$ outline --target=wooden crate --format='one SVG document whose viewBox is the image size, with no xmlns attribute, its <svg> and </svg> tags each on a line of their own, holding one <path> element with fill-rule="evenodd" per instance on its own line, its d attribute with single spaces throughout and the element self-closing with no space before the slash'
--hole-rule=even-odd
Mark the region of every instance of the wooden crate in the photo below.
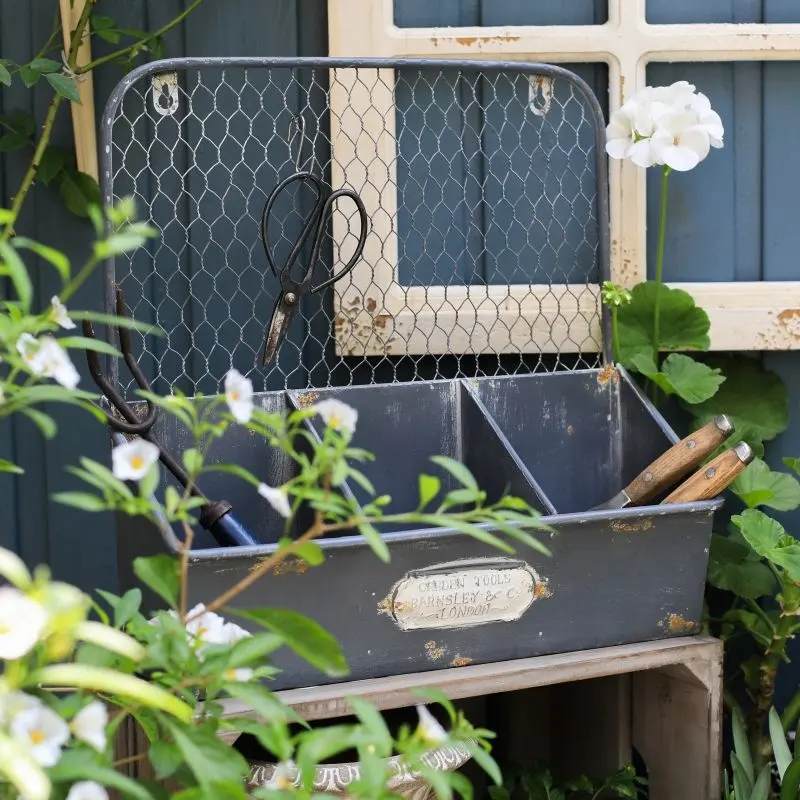
<svg viewBox="0 0 800 800">
<path fill-rule="evenodd" d="M 604 775 L 631 761 L 634 747 L 644 761 L 650 782 L 650 800 L 716 800 L 720 797 L 721 745 L 722 643 L 716 639 L 698 636 L 448 669 L 279 692 L 278 696 L 308 721 L 346 717 L 351 713 L 346 697 L 359 696 L 383 710 L 403 708 L 420 702 L 414 691 L 420 686 L 435 687 L 463 706 L 468 700 L 468 718 L 477 724 L 486 724 L 498 732 L 496 756 L 524 764 L 544 757 L 558 773 Z M 131 725 L 120 738 L 121 759 L 145 746 L 142 732 Z M 226 715 L 255 715 L 238 700 L 226 700 Z M 145 777 L 134 762 L 130 773 Z"/>
</svg>

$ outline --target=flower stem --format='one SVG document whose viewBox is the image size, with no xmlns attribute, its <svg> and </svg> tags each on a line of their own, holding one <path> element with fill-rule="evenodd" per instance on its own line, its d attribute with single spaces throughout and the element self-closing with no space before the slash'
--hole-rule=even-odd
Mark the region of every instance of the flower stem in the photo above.
<svg viewBox="0 0 800 800">
<path fill-rule="evenodd" d="M 619 364 L 620 361 L 619 345 L 618 314 L 618 307 L 613 305 L 611 309 L 612 323 L 612 329 L 613 349 L 614 361 Z"/>
<path fill-rule="evenodd" d="M 665 166 L 662 174 L 660 220 L 656 267 L 656 274 L 655 281 L 657 285 L 657 290 L 654 307 L 653 336 L 654 357 L 657 365 L 660 347 L 660 309 L 663 280 L 663 269 L 666 227 L 668 191 L 668 179 L 671 171 L 669 167 Z"/>
</svg>

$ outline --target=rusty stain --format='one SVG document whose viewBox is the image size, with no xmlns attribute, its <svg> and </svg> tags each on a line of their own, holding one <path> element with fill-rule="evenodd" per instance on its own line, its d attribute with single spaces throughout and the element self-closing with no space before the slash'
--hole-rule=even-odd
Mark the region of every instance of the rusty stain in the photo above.
<svg viewBox="0 0 800 800">
<path fill-rule="evenodd" d="M 497 36 L 456 37 L 455 42 L 463 46 L 470 46 L 477 43 L 481 45 L 492 43 L 514 42 L 519 41 L 520 37 L 518 36 L 506 35 L 499 35 Z"/>
<path fill-rule="evenodd" d="M 546 599 L 552 597 L 552 593 L 545 581 L 540 581 L 535 584 L 533 592 L 535 598 L 540 599 Z"/>
<path fill-rule="evenodd" d="M 778 318 L 779 324 L 786 328 L 789 335 L 795 338 L 800 338 L 800 309 L 793 308 L 795 309 L 786 309 L 778 314 Z"/>
<path fill-rule="evenodd" d="M 566 430 L 568 435 L 570 435 L 571 436 L 574 432 L 574 428 L 572 425 L 568 425 Z"/>
<path fill-rule="evenodd" d="M 392 617 L 393 613 L 393 604 L 391 595 L 389 595 L 382 599 L 377 605 L 377 609 L 379 614 L 386 614 Z"/>
<path fill-rule="evenodd" d="M 468 657 L 457 656 L 451 661 L 450 666 L 455 667 L 460 667 L 470 665 L 473 661 L 473 659 Z"/>
<path fill-rule="evenodd" d="M 292 573 L 297 574 L 302 574 L 308 571 L 310 565 L 305 560 L 297 558 L 287 558 L 273 567 L 272 572 L 274 576 L 279 576 Z"/>
<path fill-rule="evenodd" d="M 610 381 L 616 384 L 619 380 L 619 374 L 614 365 L 610 364 L 603 368 L 598 374 L 597 380 L 600 385 L 606 385 Z"/>
<path fill-rule="evenodd" d="M 385 329 L 388 323 L 388 322 L 392 320 L 392 316 L 388 314 L 380 314 L 375 317 L 374 324 L 377 328 Z"/>
<path fill-rule="evenodd" d="M 424 644 L 425 654 L 428 659 L 432 661 L 438 661 L 447 654 L 447 648 L 442 646 L 437 645 L 437 641 L 431 640 Z"/>
<path fill-rule="evenodd" d="M 318 393 L 314 392 L 309 392 L 304 394 L 297 397 L 297 402 L 300 407 L 305 408 L 309 406 L 315 402 L 319 397 Z"/>
<path fill-rule="evenodd" d="M 368 312 L 373 312 L 377 308 L 377 304 L 376 300 L 372 298 L 368 298 L 366 301 L 366 308 Z"/>
<path fill-rule="evenodd" d="M 351 299 L 350 304 L 350 306 L 353 307 L 361 305 L 361 299 L 360 295 L 356 295 Z"/>
<path fill-rule="evenodd" d="M 653 519 L 644 517 L 646 518 L 625 520 L 621 519 L 610 521 L 610 528 L 616 532 L 629 533 L 643 532 L 653 528 Z"/>
<path fill-rule="evenodd" d="M 682 615 L 675 613 L 670 613 L 658 623 L 658 627 L 662 628 L 670 633 L 677 634 L 684 634 L 693 633 L 699 630 L 700 626 L 697 622 L 685 619 Z"/>
</svg>

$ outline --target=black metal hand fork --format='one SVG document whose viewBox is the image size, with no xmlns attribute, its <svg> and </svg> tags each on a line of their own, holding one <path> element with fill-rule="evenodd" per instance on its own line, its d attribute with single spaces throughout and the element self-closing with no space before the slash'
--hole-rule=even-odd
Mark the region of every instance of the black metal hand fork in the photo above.
<svg viewBox="0 0 800 800">
<path fill-rule="evenodd" d="M 231 512 L 232 506 L 227 500 L 210 501 L 200 490 L 177 461 L 152 434 L 152 429 L 157 419 L 159 411 L 158 407 L 146 398 L 147 414 L 141 419 L 102 372 L 98 352 L 87 349 L 86 354 L 91 376 L 107 400 L 124 419 L 118 417 L 102 409 L 112 429 L 123 434 L 137 436 L 157 446 L 159 451 L 159 459 L 185 489 L 189 486 L 189 493 L 206 501 L 201 510 L 200 525 L 211 533 L 219 544 L 225 546 L 244 546 L 260 544 Z M 150 393 L 150 386 L 132 353 L 130 330 L 118 325 L 117 330 L 122 355 L 139 388 Z M 118 317 L 126 317 L 126 311 L 122 291 L 116 288 L 116 309 Z M 88 338 L 96 338 L 90 321 L 83 320 L 83 333 Z"/>
</svg>

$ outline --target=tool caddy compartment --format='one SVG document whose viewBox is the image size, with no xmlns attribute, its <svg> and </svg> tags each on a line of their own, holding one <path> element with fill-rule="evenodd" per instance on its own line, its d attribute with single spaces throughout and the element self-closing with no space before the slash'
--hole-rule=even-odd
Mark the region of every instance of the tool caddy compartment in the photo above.
<svg viewBox="0 0 800 800">
<path fill-rule="evenodd" d="M 550 531 L 534 531 L 552 555 L 517 544 L 512 556 L 454 530 L 378 526 L 391 556 L 384 564 L 354 530 L 320 539 L 326 560 L 316 568 L 290 558 L 233 600 L 234 607 L 281 606 L 307 615 L 328 629 L 342 645 L 352 680 L 650 640 L 698 632 L 713 514 L 722 500 L 599 509 L 678 440 L 668 424 L 611 357 L 610 324 L 597 287 L 609 277 L 608 197 L 601 108 L 586 84 L 572 72 L 543 64 L 357 59 L 221 59 L 158 61 L 130 72 L 111 96 L 103 121 L 103 189 L 107 201 L 133 194 L 161 236 L 150 250 L 116 258 L 107 266 L 107 311 L 120 285 L 133 317 L 159 325 L 164 337 L 132 333 L 155 392 L 218 393 L 226 372 L 234 366 L 253 380 L 261 407 L 287 411 L 329 398 L 340 399 L 360 412 L 352 444 L 375 454 L 375 461 L 359 465 L 378 491 L 393 496 L 389 512 L 416 509 L 420 473 L 437 474 L 448 491 L 448 476 L 429 460 L 443 454 L 466 463 L 490 501 L 509 491 L 538 509 Z M 357 264 L 325 291 L 287 299 L 287 285 L 271 276 L 259 247 L 261 214 L 271 189 L 302 168 L 318 173 L 335 189 L 345 186 L 360 195 L 370 227 L 360 243 L 345 212 L 334 213 L 323 259 Z M 189 602 L 207 602 L 249 574 L 285 535 L 284 520 L 243 481 L 217 473 L 202 476 L 203 492 L 227 500 L 262 545 L 222 548 L 198 525 L 189 562 Z M 273 487 L 292 477 L 295 464 L 243 426 L 234 426 L 212 447 L 208 461 L 239 464 Z M 116 524 L 121 589 L 136 585 L 131 563 L 139 556 L 178 551 L 182 530 L 119 515 Z M 282 689 L 334 681 L 288 651 L 273 656 L 282 671 L 270 685 Z M 301 234 L 309 203 L 300 199 L 273 236 L 278 264 Z M 193 443 L 177 419 L 161 413 L 153 431 L 166 449 L 178 454 Z M 297 537 L 310 523 L 303 509 L 288 532 Z M 122 393 L 133 399 L 135 386 L 111 368 Z M 363 504 L 364 490 L 346 481 L 341 490 Z M 319 418 L 305 420 L 309 433 L 319 435 Z M 265 335 L 271 308 L 280 325 Z M 173 479 L 162 470 L 161 489 Z"/>
</svg>

